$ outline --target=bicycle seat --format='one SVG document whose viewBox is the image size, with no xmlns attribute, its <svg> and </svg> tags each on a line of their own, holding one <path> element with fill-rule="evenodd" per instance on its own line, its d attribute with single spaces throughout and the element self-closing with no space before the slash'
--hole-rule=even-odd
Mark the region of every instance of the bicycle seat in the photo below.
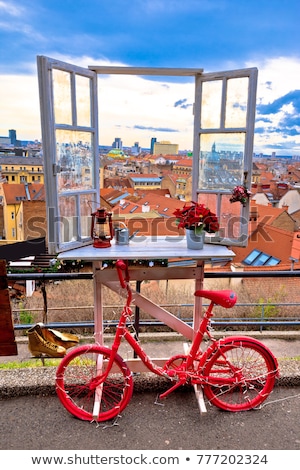
<svg viewBox="0 0 300 470">
<path fill-rule="evenodd" d="M 222 290 L 218 291 L 206 290 L 198 290 L 193 294 L 196 296 L 207 298 L 216 304 L 220 305 L 225 308 L 230 308 L 234 306 L 237 300 L 237 296 L 236 293 L 230 290 Z"/>
</svg>

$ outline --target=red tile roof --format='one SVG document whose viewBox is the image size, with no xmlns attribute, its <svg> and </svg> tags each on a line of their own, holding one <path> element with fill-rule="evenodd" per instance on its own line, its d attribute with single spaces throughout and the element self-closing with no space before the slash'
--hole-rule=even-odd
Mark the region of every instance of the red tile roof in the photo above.
<svg viewBox="0 0 300 470">
<path fill-rule="evenodd" d="M 266 269 L 283 270 L 291 268 L 291 257 L 294 247 L 297 249 L 297 245 L 293 245 L 295 233 L 291 232 L 266 224 L 259 224 L 257 230 L 250 235 L 247 247 L 232 247 L 232 249 L 236 254 L 234 259 L 234 263 L 240 263 L 255 249 L 256 249 L 280 260 L 279 264 L 273 267 L 268 266 Z M 252 270 L 259 269 L 263 269 L 263 267 L 256 267 L 250 266 L 246 268 Z M 299 260 L 294 264 L 295 269 L 300 269 L 300 263 Z M 294 255 L 298 252 L 294 251 Z"/>
<path fill-rule="evenodd" d="M 27 194 L 26 190 L 26 185 L 23 183 L 19 184 L 15 184 L 3 183 L 3 190 L 5 198 L 7 204 L 13 204 L 18 203 L 22 200 L 45 200 L 44 184 L 39 183 L 27 184 L 28 192 Z"/>
<path fill-rule="evenodd" d="M 157 192 L 151 194 L 151 191 L 150 191 L 138 200 L 138 204 L 142 206 L 149 206 L 151 210 L 153 210 L 164 217 L 173 217 L 173 213 L 178 207 L 183 207 L 184 203 L 175 199 L 168 197 L 162 196 L 157 194 Z"/>
<path fill-rule="evenodd" d="M 255 211 L 257 215 L 257 222 L 266 224 L 271 225 L 282 213 L 286 212 L 286 207 L 282 207 L 280 208 L 274 207 L 270 204 L 266 205 L 258 204 L 257 205 L 255 201 L 251 201 L 250 208 L 250 213 L 252 213 L 252 215 Z"/>
<path fill-rule="evenodd" d="M 185 159 L 181 159 L 174 164 L 174 165 L 175 170 L 177 166 L 184 166 L 192 168 L 193 161 L 192 158 L 183 158 Z"/>
</svg>

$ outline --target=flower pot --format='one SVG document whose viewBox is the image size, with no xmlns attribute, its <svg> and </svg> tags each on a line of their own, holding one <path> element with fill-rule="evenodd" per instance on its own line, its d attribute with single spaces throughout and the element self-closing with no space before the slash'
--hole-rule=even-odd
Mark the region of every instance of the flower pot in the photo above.
<svg viewBox="0 0 300 470">
<path fill-rule="evenodd" d="M 188 249 L 197 250 L 203 249 L 204 244 L 204 240 L 205 236 L 204 232 L 200 233 L 201 234 L 196 234 L 194 230 L 192 230 L 186 229 L 186 233 L 187 247 Z"/>
</svg>

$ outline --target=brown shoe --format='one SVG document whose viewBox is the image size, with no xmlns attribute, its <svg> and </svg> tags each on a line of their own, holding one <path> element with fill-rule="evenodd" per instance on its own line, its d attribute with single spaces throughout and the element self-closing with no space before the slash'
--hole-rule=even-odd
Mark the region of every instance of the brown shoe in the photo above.
<svg viewBox="0 0 300 470">
<path fill-rule="evenodd" d="M 32 327 L 27 331 L 28 337 L 28 347 L 30 351 L 34 357 L 41 357 L 44 355 L 52 357 L 62 357 L 66 355 L 66 350 L 64 347 L 57 345 L 45 340 L 42 336 L 40 336 L 36 328 L 37 327 Z"/>
<path fill-rule="evenodd" d="M 77 345 L 79 343 L 79 339 L 76 335 L 68 333 L 63 333 L 57 330 L 47 328 L 43 323 L 37 323 L 36 328 L 39 334 L 46 340 L 63 347 L 66 349 L 70 348 Z"/>
</svg>

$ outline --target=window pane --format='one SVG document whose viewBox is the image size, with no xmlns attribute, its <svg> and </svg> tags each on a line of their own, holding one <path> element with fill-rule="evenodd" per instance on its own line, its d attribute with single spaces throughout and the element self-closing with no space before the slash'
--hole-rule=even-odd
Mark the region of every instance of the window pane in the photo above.
<svg viewBox="0 0 300 470">
<path fill-rule="evenodd" d="M 218 194 L 202 192 L 198 194 L 198 202 L 203 204 L 216 214 L 218 218 L 220 227 L 218 233 L 218 238 L 222 239 L 227 238 L 234 239 L 243 243 L 245 236 L 242 230 L 243 228 L 241 216 L 241 208 L 240 204 L 234 204 L 230 203 L 230 199 L 231 195 L 223 194 Z M 206 237 L 214 238 L 216 234 L 207 234 Z M 257 251 L 256 257 L 259 253 Z"/>
<path fill-rule="evenodd" d="M 94 197 L 94 195 L 86 195 L 86 194 L 80 196 L 80 213 L 81 233 L 81 237 L 82 239 L 91 237 L 91 222 L 92 204 Z"/>
<path fill-rule="evenodd" d="M 270 266 L 275 266 L 275 265 L 279 264 L 280 260 L 273 257 L 272 257 L 267 261 L 268 262 L 264 264 Z"/>
<path fill-rule="evenodd" d="M 243 262 L 246 264 L 247 264 L 251 265 L 253 262 L 258 256 L 261 252 L 257 250 L 253 250 L 245 259 Z"/>
<path fill-rule="evenodd" d="M 221 206 L 219 220 L 221 229 L 220 236 L 228 238 L 234 238 L 242 243 L 245 236 L 242 233 L 242 228 L 243 228 L 241 216 L 241 206 L 239 203 L 231 204 L 230 199 L 231 195 L 222 195 L 221 202 Z M 243 239 L 240 238 L 243 237 Z"/>
<path fill-rule="evenodd" d="M 53 69 L 53 87 L 54 109 L 55 124 L 65 124 L 72 125 L 72 113 L 71 90 L 71 86 L 70 73 L 61 70 Z"/>
<path fill-rule="evenodd" d="M 243 184 L 244 172 L 244 149 L 245 133 L 233 133 L 227 134 L 221 133 L 219 134 L 202 134 L 200 139 L 199 182 L 199 189 L 223 190 L 227 189 L 231 190 L 237 185 Z"/>
<path fill-rule="evenodd" d="M 248 77 L 244 77 L 240 78 L 229 79 L 227 82 L 226 109 L 225 126 L 226 128 L 239 127 L 245 127 L 246 125 L 247 108 L 248 88 L 248 84 L 249 80 Z"/>
<path fill-rule="evenodd" d="M 90 79 L 76 74 L 76 99 L 77 121 L 77 126 L 83 126 L 90 127 L 91 125 L 90 92 Z"/>
<path fill-rule="evenodd" d="M 68 196 L 66 197 L 59 197 L 59 210 L 60 214 L 59 223 L 59 237 L 61 243 L 65 243 L 78 240 L 78 219 L 76 216 L 76 196 Z"/>
<path fill-rule="evenodd" d="M 57 160 L 57 165 L 59 169 L 57 175 L 58 193 L 76 190 L 87 190 L 93 188 L 93 172 L 94 174 L 93 163 L 92 134 L 87 132 L 56 130 L 57 152 L 56 156 Z"/>
<path fill-rule="evenodd" d="M 259 257 L 251 264 L 254 266 L 260 266 L 264 265 L 267 260 L 268 260 L 270 256 L 265 254 L 266 253 L 261 253 Z"/>
<path fill-rule="evenodd" d="M 222 89 L 222 80 L 211 81 L 203 82 L 202 87 L 201 117 L 201 122 L 200 127 L 203 129 L 207 129 L 220 128 L 221 118 Z"/>
</svg>

